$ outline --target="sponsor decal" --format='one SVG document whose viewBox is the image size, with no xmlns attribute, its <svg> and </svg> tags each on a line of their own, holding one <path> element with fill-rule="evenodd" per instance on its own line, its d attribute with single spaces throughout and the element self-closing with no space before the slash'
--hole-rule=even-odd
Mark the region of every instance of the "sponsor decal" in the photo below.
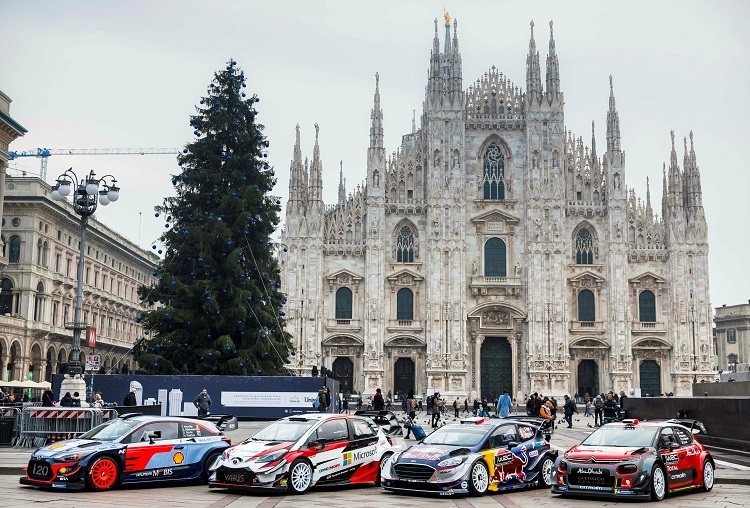
<svg viewBox="0 0 750 508">
<path fill-rule="evenodd" d="M 495 463 L 499 466 L 509 464 L 513 462 L 513 454 L 503 451 L 498 453 L 498 454 L 495 458 Z"/>
<path fill-rule="evenodd" d="M 343 460 L 342 465 L 345 466 L 349 465 L 353 463 L 353 452 L 345 452 L 343 456 Z"/>
<path fill-rule="evenodd" d="M 60 484 L 61 483 L 54 483 L 51 485 L 55 488 L 57 488 L 66 489 L 68 485 L 64 483 Z"/>
<path fill-rule="evenodd" d="M 624 495 L 635 494 L 635 491 L 627 489 L 620 489 L 615 491 L 616 494 L 622 494 Z"/>
<path fill-rule="evenodd" d="M 605 473 L 605 470 L 598 468 L 578 468 L 576 471 L 577 474 L 602 475 L 606 474 Z"/>
<path fill-rule="evenodd" d="M 534 450 L 529 453 L 529 458 L 537 457 L 539 455 L 539 451 L 538 450 Z"/>
<path fill-rule="evenodd" d="M 430 461 L 435 461 L 439 459 L 443 455 L 440 453 L 433 453 L 419 452 L 413 451 L 415 452 L 406 452 L 402 454 L 402 458 L 409 459 L 416 459 Z"/>
<path fill-rule="evenodd" d="M 686 456 L 693 456 L 700 455 L 700 453 L 701 453 L 699 449 L 692 447 L 690 448 L 688 448 L 686 452 Z"/>
<path fill-rule="evenodd" d="M 461 486 L 462 489 L 466 489 L 468 487 L 468 483 L 465 481 L 463 481 L 460 486 Z"/>
<path fill-rule="evenodd" d="M 185 458 L 184 454 L 181 452 L 177 452 L 173 455 L 172 459 L 174 463 L 178 465 L 183 463 L 183 462 Z"/>
<path fill-rule="evenodd" d="M 241 473 L 229 473 L 224 475 L 224 481 L 228 483 L 243 483 L 244 481 L 244 475 Z"/>
<path fill-rule="evenodd" d="M 610 488 L 609 487 L 595 486 L 581 485 L 576 487 L 579 489 L 586 490 L 595 490 L 599 491 L 606 490 L 610 490 Z"/>
<path fill-rule="evenodd" d="M 678 466 L 674 465 L 670 465 L 666 466 L 666 471 L 669 472 L 673 472 L 678 470 Z"/>
<path fill-rule="evenodd" d="M 366 458 L 374 456 L 376 454 L 376 450 L 374 448 L 372 449 L 360 452 L 354 452 L 353 454 L 354 460 L 359 460 L 366 459 Z"/>
<path fill-rule="evenodd" d="M 678 461 L 678 454 L 676 453 L 671 453 L 667 454 L 663 454 L 662 457 L 666 464 L 676 464 Z"/>
<path fill-rule="evenodd" d="M 164 469 L 157 469 L 146 471 L 137 472 L 134 476 L 139 478 L 142 477 L 150 477 L 171 476 L 174 474 L 172 468 L 166 468 Z"/>
<path fill-rule="evenodd" d="M 562 491 L 567 491 L 568 489 L 568 487 L 566 486 L 559 486 L 558 485 L 557 490 Z"/>
<path fill-rule="evenodd" d="M 50 451 L 53 451 L 58 450 L 67 446 L 67 444 L 65 443 L 58 443 L 51 445 L 49 448 Z"/>
<path fill-rule="evenodd" d="M 68 481 L 68 478 L 64 476 L 58 476 L 57 479 L 59 481 Z"/>
<path fill-rule="evenodd" d="M 627 488 L 631 487 L 632 485 L 632 480 L 629 478 L 623 478 L 621 481 L 621 486 Z"/>
<path fill-rule="evenodd" d="M 284 486 L 288 485 L 287 484 L 287 479 L 283 479 L 279 481 L 279 485 Z"/>
<path fill-rule="evenodd" d="M 690 479 L 686 471 L 681 471 L 669 475 L 670 482 L 671 481 L 678 481 Z"/>
</svg>

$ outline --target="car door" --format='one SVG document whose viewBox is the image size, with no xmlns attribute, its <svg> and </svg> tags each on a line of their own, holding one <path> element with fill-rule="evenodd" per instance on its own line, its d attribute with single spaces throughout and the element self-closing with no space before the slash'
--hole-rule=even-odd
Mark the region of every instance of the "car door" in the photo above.
<svg viewBox="0 0 750 508">
<path fill-rule="evenodd" d="M 686 447 L 681 445 L 674 431 L 674 427 L 668 426 L 661 429 L 659 435 L 659 451 L 665 464 L 667 481 L 670 490 L 678 487 L 691 481 L 693 476 L 692 472 L 686 469 L 688 461 Z"/>
<path fill-rule="evenodd" d="M 147 423 L 135 429 L 121 441 L 127 444 L 125 455 L 125 465 L 123 471 L 123 481 L 146 481 L 158 479 L 170 479 L 175 477 L 175 466 L 184 459 L 184 452 L 175 446 L 179 446 L 178 431 L 178 425 L 176 421 L 160 421 Z"/>
<path fill-rule="evenodd" d="M 362 418 L 353 418 L 349 420 L 351 440 L 349 444 L 344 450 L 344 455 L 343 459 L 349 463 L 347 467 L 353 467 L 350 479 L 353 482 L 375 481 L 377 472 L 377 467 L 375 462 L 377 459 L 377 444 L 379 439 L 378 432 L 379 429 L 377 425 Z"/>
<path fill-rule="evenodd" d="M 685 482 L 694 482 L 698 473 L 702 472 L 701 455 L 701 449 L 695 442 L 692 435 L 687 429 L 680 426 L 673 427 L 674 434 L 680 447 L 678 449 L 678 461 L 680 471 L 684 471 L 686 474 Z"/>
<path fill-rule="evenodd" d="M 213 448 L 220 449 L 216 442 L 221 440 L 219 433 L 211 429 L 196 422 L 187 420 L 178 422 L 179 435 L 178 436 L 179 440 L 175 445 L 175 449 L 183 454 L 174 456 L 175 470 L 180 470 L 180 477 L 189 477 L 198 475 L 198 469 L 202 469 L 202 463 L 203 459 Z"/>
<path fill-rule="evenodd" d="M 314 467 L 314 481 L 325 483 L 339 481 L 343 475 L 342 471 L 346 470 L 349 465 L 349 460 L 353 460 L 353 456 L 348 455 L 352 452 L 344 452 L 349 442 L 349 429 L 345 418 L 333 418 L 322 422 L 312 434 L 309 441 L 317 450 L 315 454 L 309 457 Z"/>
<path fill-rule="evenodd" d="M 521 446 L 518 441 L 518 435 L 516 425 L 511 423 L 501 425 L 492 432 L 488 441 L 488 445 L 493 452 L 493 462 L 492 481 L 500 485 L 500 486 L 517 481 L 519 472 L 523 467 L 521 459 Z"/>
</svg>

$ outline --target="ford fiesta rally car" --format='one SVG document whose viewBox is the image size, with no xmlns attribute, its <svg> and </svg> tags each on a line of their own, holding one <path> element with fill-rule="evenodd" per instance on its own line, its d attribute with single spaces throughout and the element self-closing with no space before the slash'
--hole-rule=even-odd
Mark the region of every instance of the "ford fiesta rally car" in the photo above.
<svg viewBox="0 0 750 508">
<path fill-rule="evenodd" d="M 300 495 L 316 485 L 331 485 L 373 482 L 379 485 L 381 474 L 381 463 L 401 447 L 394 447 L 390 438 L 385 435 L 382 429 L 369 418 L 353 415 L 316 413 L 286 417 L 273 423 L 245 441 L 226 450 L 217 461 L 210 466 L 209 487 L 240 489 L 281 489 Z"/>
<path fill-rule="evenodd" d="M 558 460 L 552 492 L 559 494 L 591 495 L 612 497 L 661 500 L 670 492 L 692 489 L 712 490 L 714 482 L 715 463 L 711 455 L 694 437 L 686 427 L 670 421 L 651 421 L 625 420 L 621 423 L 611 423 L 601 427 L 586 438 L 582 443 L 571 448 Z"/>
<path fill-rule="evenodd" d="M 534 486 L 550 487 L 553 476 L 553 467 L 558 454 L 545 439 L 545 430 L 541 428 L 545 420 L 531 417 L 511 419 L 483 418 L 469 418 L 439 428 L 420 442 L 401 452 L 394 454 L 382 468 L 382 488 L 395 491 L 430 492 L 445 495 L 469 493 L 475 495 L 482 495 L 488 491 L 502 491 Z"/>
<path fill-rule="evenodd" d="M 102 424 L 77 438 L 59 442 L 39 448 L 33 452 L 26 471 L 26 476 L 20 478 L 21 484 L 54 489 L 80 489 L 107 490 L 122 484 L 207 480 L 207 467 L 230 446 L 230 439 L 220 430 L 228 424 L 227 429 L 236 427 L 236 417 L 222 417 L 217 426 L 208 421 L 194 419 L 136 415 L 126 415 Z"/>
</svg>

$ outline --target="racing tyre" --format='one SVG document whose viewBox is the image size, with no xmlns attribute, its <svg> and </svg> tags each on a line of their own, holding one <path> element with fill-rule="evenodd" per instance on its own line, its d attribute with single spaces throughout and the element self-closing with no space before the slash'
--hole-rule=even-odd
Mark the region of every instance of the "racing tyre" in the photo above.
<svg viewBox="0 0 750 508">
<path fill-rule="evenodd" d="M 292 464 L 289 471 L 288 488 L 291 493 L 298 494 L 302 494 L 309 490 L 312 484 L 313 471 L 310 463 L 303 459 L 297 459 Z"/>
<path fill-rule="evenodd" d="M 554 465 L 554 461 L 551 457 L 547 456 L 542 460 L 539 469 L 539 478 L 537 482 L 537 486 L 541 488 L 550 488 L 553 484 L 553 476 L 555 467 Z"/>
<path fill-rule="evenodd" d="M 651 499 L 654 501 L 660 501 L 665 498 L 667 491 L 667 486 L 665 473 L 663 467 L 659 465 L 654 465 L 651 472 Z"/>
<path fill-rule="evenodd" d="M 216 451 L 209 454 L 205 461 L 203 465 L 203 469 L 202 476 L 203 483 L 207 483 L 211 473 L 209 470 L 210 466 L 214 463 L 214 461 L 223 453 L 219 451 Z"/>
<path fill-rule="evenodd" d="M 380 462 L 379 462 L 377 475 L 375 483 L 376 486 L 381 486 L 382 469 L 392 454 L 390 453 L 385 453 L 381 458 Z"/>
<path fill-rule="evenodd" d="M 470 493 L 475 496 L 480 496 L 485 494 L 489 485 L 489 475 L 487 466 L 482 461 L 477 461 L 470 467 L 469 480 Z"/>
<path fill-rule="evenodd" d="M 702 479 L 703 477 L 702 487 L 705 492 L 711 491 L 713 487 L 715 479 L 715 472 L 714 467 L 712 462 L 706 459 L 703 464 L 703 472 Z"/>
<path fill-rule="evenodd" d="M 97 457 L 89 466 L 86 475 L 86 483 L 92 489 L 98 491 L 102 491 L 111 489 L 118 485 L 120 474 L 119 467 L 114 458 L 107 456 Z"/>
</svg>

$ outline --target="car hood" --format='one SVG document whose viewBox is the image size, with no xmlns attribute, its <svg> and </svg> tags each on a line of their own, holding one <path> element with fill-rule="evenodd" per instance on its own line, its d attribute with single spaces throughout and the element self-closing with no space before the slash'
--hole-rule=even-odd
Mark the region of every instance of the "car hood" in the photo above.
<svg viewBox="0 0 750 508">
<path fill-rule="evenodd" d="M 396 464 L 408 464 L 417 463 L 435 466 L 443 460 L 453 457 L 469 455 L 473 452 L 471 448 L 458 446 L 440 445 L 416 445 L 409 448 L 397 456 Z"/>
<path fill-rule="evenodd" d="M 636 447 L 594 446 L 577 445 L 567 451 L 565 455 L 566 458 L 581 461 L 590 461 L 591 457 L 597 460 L 614 460 L 635 457 L 653 450 L 647 447 Z"/>
<path fill-rule="evenodd" d="M 296 442 L 290 441 L 269 441 L 249 440 L 229 449 L 227 453 L 228 457 L 237 458 L 245 460 L 256 460 L 263 456 L 277 451 L 282 449 L 291 447 Z"/>
<path fill-rule="evenodd" d="M 59 454 L 66 454 L 76 452 L 89 452 L 100 447 L 108 447 L 113 444 L 110 442 L 105 442 L 94 440 L 76 439 L 72 439 L 54 443 L 40 448 L 34 452 L 33 456 L 39 458 L 48 458 L 56 456 Z"/>
</svg>

